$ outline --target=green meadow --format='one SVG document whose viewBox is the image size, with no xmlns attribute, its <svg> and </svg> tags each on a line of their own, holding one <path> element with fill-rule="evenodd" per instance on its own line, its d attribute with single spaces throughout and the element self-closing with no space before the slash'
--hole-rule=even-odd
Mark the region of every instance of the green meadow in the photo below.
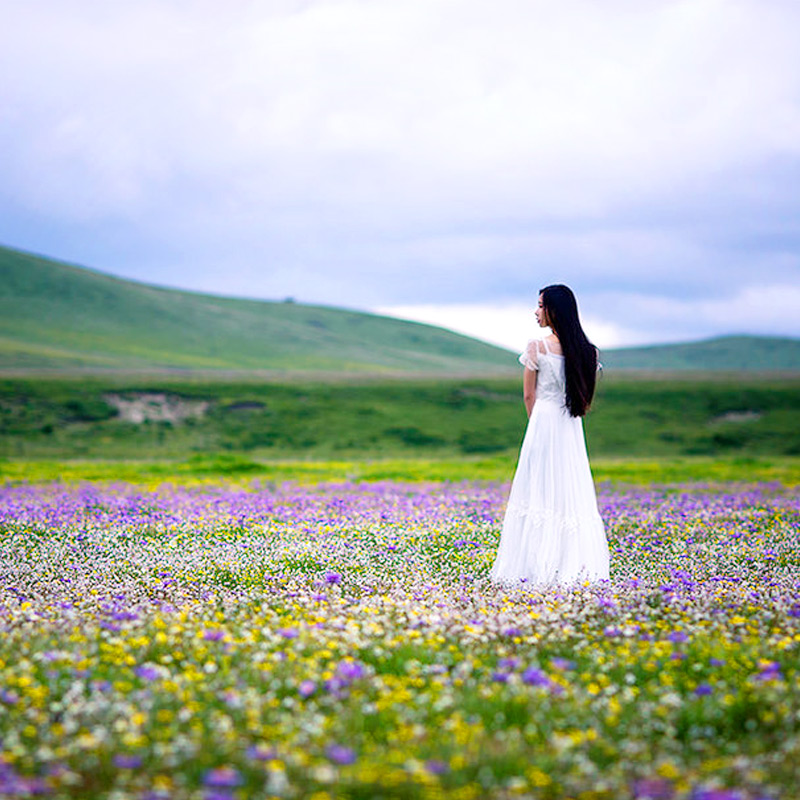
<svg viewBox="0 0 800 800">
<path fill-rule="evenodd" d="M 518 379 L 437 380 L 276 381 L 94 376 L 0 380 L 0 469 L 6 478 L 63 475 L 152 479 L 248 475 L 305 480 L 338 478 L 501 479 L 511 473 L 526 424 Z M 608 373 L 601 379 L 595 403 L 584 424 L 596 479 L 635 481 L 773 479 L 794 482 L 800 457 L 800 376 L 682 374 L 652 377 Z M 128 421 L 120 415 L 121 404 L 139 411 L 140 421 Z"/>
<path fill-rule="evenodd" d="M 324 478 L 505 479 L 512 472 L 525 425 L 518 366 L 510 352 L 434 327 L 341 309 L 218 297 L 145 285 L 0 246 L 0 471 L 8 479 L 52 476 L 205 479 L 209 477 L 255 475 L 311 481 Z M 800 341 L 765 337 L 724 337 L 704 342 L 604 351 L 606 369 L 585 428 L 595 476 L 600 480 L 732 480 L 749 474 L 755 479 L 790 480 L 800 454 Z"/>
</svg>

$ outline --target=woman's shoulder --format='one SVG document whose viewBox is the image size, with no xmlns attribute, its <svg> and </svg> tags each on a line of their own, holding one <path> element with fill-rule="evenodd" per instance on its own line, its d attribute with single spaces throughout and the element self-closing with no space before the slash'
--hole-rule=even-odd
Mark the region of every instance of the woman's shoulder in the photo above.
<svg viewBox="0 0 800 800">
<path fill-rule="evenodd" d="M 546 353 L 551 355 L 562 356 L 563 352 L 559 339 L 555 334 L 550 334 L 542 339 L 542 344 Z"/>
<path fill-rule="evenodd" d="M 541 339 L 530 339 L 525 348 L 519 356 L 519 361 L 522 365 L 531 370 L 538 370 L 539 355 L 545 352 L 543 348 Z"/>
<path fill-rule="evenodd" d="M 558 339 L 552 336 L 530 339 L 527 346 L 527 351 L 539 355 L 553 354 L 555 352 L 560 353 L 561 351 Z"/>
</svg>

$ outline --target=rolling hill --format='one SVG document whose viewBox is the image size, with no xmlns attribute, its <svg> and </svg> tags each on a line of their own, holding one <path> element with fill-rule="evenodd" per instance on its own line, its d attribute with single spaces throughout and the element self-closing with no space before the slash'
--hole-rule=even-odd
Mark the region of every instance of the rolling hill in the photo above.
<svg viewBox="0 0 800 800">
<path fill-rule="evenodd" d="M 293 303 L 242 300 L 161 288 L 126 280 L 0 246 L 0 370 L 91 370 L 270 371 L 393 374 L 430 373 L 484 375 L 502 375 L 517 367 L 514 355 L 503 349 L 432 326 L 352 311 Z"/>
<path fill-rule="evenodd" d="M 611 370 L 700 371 L 800 371 L 800 340 L 788 338 L 748 336 L 724 336 L 696 342 L 642 347 L 625 348 L 603 351 L 602 361 L 605 368 Z"/>
<path fill-rule="evenodd" d="M 438 327 L 354 311 L 295 303 L 235 299 L 151 286 L 0 246 L 0 372 L 171 371 L 193 373 L 255 372 L 396 375 L 424 374 L 486 376 L 516 375 L 519 369 L 514 353 Z M 800 339 L 730 336 L 690 343 L 604 350 L 601 357 L 607 371 L 800 371 Z"/>
</svg>

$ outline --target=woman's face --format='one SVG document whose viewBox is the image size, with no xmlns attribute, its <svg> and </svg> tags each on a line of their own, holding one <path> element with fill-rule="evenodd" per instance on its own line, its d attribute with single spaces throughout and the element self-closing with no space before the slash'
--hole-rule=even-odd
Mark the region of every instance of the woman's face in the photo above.
<svg viewBox="0 0 800 800">
<path fill-rule="evenodd" d="M 548 327 L 549 321 L 546 310 L 543 304 L 542 294 L 540 294 L 538 299 L 538 303 L 537 307 L 535 311 L 535 315 L 538 323 L 540 327 Z"/>
</svg>

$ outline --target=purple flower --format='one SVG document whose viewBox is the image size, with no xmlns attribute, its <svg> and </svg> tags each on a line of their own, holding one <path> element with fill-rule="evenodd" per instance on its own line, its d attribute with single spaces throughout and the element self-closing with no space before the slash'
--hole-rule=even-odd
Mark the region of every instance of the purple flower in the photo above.
<svg viewBox="0 0 800 800">
<path fill-rule="evenodd" d="M 756 677 L 757 680 L 764 681 L 782 679 L 780 663 L 772 661 L 759 665 L 759 673 Z"/>
<path fill-rule="evenodd" d="M 691 800 L 743 800 L 742 796 L 737 790 L 723 789 L 697 789 L 690 796 Z"/>
<path fill-rule="evenodd" d="M 323 686 L 325 691 L 333 693 L 336 695 L 340 695 L 339 690 L 343 688 L 347 683 L 338 677 L 334 677 L 334 678 L 324 681 Z"/>
<path fill-rule="evenodd" d="M 696 687 L 694 691 L 695 695 L 700 696 L 707 696 L 713 694 L 713 688 L 707 683 L 701 683 Z"/>
<path fill-rule="evenodd" d="M 112 762 L 115 766 L 121 769 L 137 769 L 142 765 L 143 761 L 141 757 L 127 754 L 120 753 L 114 756 Z"/>
<path fill-rule="evenodd" d="M 146 681 L 157 680 L 162 676 L 159 670 L 152 666 L 146 665 L 141 665 L 134 670 L 134 674 L 141 679 Z"/>
<path fill-rule="evenodd" d="M 358 661 L 342 661 L 337 665 L 336 672 L 337 676 L 344 680 L 349 682 L 364 677 L 365 672 L 363 667 Z"/>
<path fill-rule="evenodd" d="M 274 749 L 258 743 L 247 748 L 245 755 L 249 758 L 258 761 L 266 761 L 274 759 L 276 756 L 276 752 Z"/>
<path fill-rule="evenodd" d="M 219 641 L 223 639 L 225 635 L 225 631 L 218 629 L 205 629 L 202 633 L 202 639 L 206 641 Z"/>
<path fill-rule="evenodd" d="M 685 632 L 681 630 L 677 630 L 670 633 L 667 638 L 670 642 L 675 643 L 681 643 L 687 641 L 689 638 Z"/>
<path fill-rule="evenodd" d="M 572 661 L 564 658 L 558 657 L 553 657 L 550 662 L 552 667 L 559 670 L 566 671 L 571 670 L 575 668 L 575 663 Z"/>
<path fill-rule="evenodd" d="M 507 683 L 510 677 L 507 672 L 498 671 L 494 671 L 491 676 L 492 681 L 500 683 Z"/>
<path fill-rule="evenodd" d="M 116 621 L 135 621 L 139 619 L 138 615 L 132 612 L 128 611 L 114 611 L 111 616 Z"/>
<path fill-rule="evenodd" d="M 670 655 L 670 660 L 677 661 L 683 660 L 687 658 L 686 654 L 682 652 L 675 652 Z"/>
<path fill-rule="evenodd" d="M 514 637 L 519 637 L 522 633 L 521 629 L 516 627 L 506 627 L 502 632 L 503 636 Z"/>
<path fill-rule="evenodd" d="M 4 690 L 0 690 L 0 702 L 1 702 L 7 705 L 15 705 L 19 700 L 19 696 L 15 692 L 2 689 Z"/>
<path fill-rule="evenodd" d="M 333 762 L 340 765 L 348 765 L 354 763 L 356 760 L 355 752 L 350 748 L 344 745 L 334 744 L 327 748 L 326 753 L 329 759 Z"/>
<path fill-rule="evenodd" d="M 283 637 L 287 639 L 293 639 L 298 636 L 298 632 L 296 628 L 289 627 L 287 628 L 283 628 L 278 630 L 278 634 Z"/>
<path fill-rule="evenodd" d="M 276 755 L 274 748 L 261 744 L 252 744 L 245 751 L 245 755 L 255 761 L 271 761 Z"/>
<path fill-rule="evenodd" d="M 633 794 L 636 800 L 670 800 L 674 795 L 674 789 L 670 781 L 658 778 L 656 779 L 644 779 L 636 781 L 633 786 Z"/>
<path fill-rule="evenodd" d="M 340 584 L 342 579 L 341 574 L 334 572 L 326 572 L 325 577 L 325 582 L 330 585 Z"/>
<path fill-rule="evenodd" d="M 549 676 L 543 671 L 537 668 L 532 667 L 525 670 L 522 674 L 522 679 L 525 684 L 535 686 L 549 687 L 551 683 Z"/>
<path fill-rule="evenodd" d="M 208 788 L 203 796 L 203 800 L 233 800 L 233 796 L 231 793 L 231 789 L 227 788 Z"/>
<path fill-rule="evenodd" d="M 242 779 L 238 771 L 231 767 L 225 766 L 215 769 L 209 770 L 206 774 L 203 781 L 204 785 L 208 787 L 219 788 L 232 788 L 238 786 L 242 783 Z"/>
<path fill-rule="evenodd" d="M 425 766 L 426 770 L 432 774 L 437 775 L 443 774 L 449 771 L 449 767 L 447 763 L 441 760 L 435 759 L 426 761 Z"/>
<path fill-rule="evenodd" d="M 311 680 L 304 680 L 299 684 L 298 688 L 298 692 L 304 699 L 309 697 L 315 692 L 317 687 L 315 682 Z"/>
</svg>

